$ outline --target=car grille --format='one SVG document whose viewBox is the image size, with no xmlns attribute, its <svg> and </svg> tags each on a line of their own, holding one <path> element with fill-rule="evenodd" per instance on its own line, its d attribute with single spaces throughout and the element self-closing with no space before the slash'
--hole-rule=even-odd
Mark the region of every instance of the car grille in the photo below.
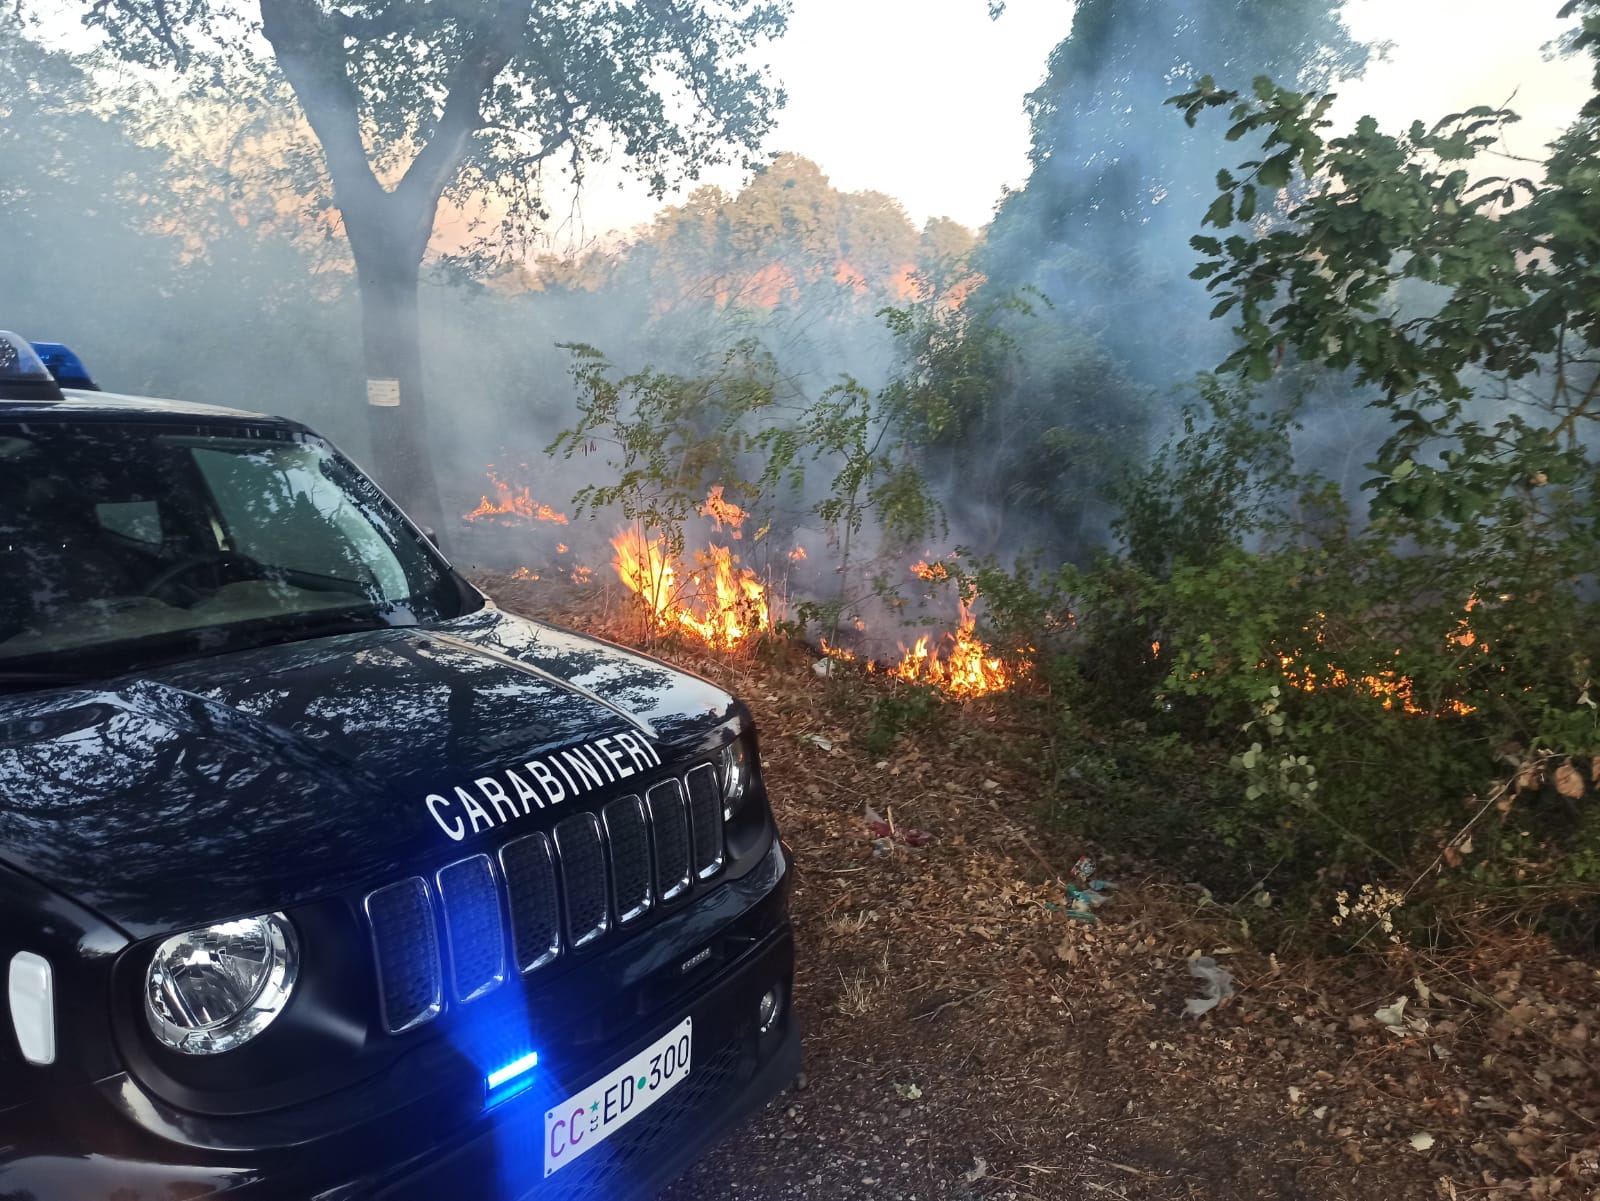
<svg viewBox="0 0 1600 1201">
<path fill-rule="evenodd" d="M 531 973 L 567 954 L 602 943 L 611 932 L 640 925 L 651 911 L 686 896 L 695 882 L 713 878 L 725 866 L 723 816 L 715 769 L 707 763 L 651 787 L 644 796 L 628 795 L 608 802 L 599 813 L 574 813 L 557 823 L 550 835 L 534 832 L 506 842 L 494 857 L 479 853 L 440 867 L 431 880 L 415 875 L 369 893 L 363 901 L 373 947 L 382 1020 L 389 1033 L 400 1033 L 431 1021 L 449 1003 L 464 1004 L 496 989 L 512 972 Z"/>
</svg>

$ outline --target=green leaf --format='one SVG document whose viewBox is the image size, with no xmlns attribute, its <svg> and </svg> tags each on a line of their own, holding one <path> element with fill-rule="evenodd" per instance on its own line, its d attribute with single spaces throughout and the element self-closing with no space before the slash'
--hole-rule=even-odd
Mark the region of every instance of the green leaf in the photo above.
<svg viewBox="0 0 1600 1201">
<path fill-rule="evenodd" d="M 1203 224 L 1207 224 L 1222 228 L 1232 224 L 1234 219 L 1234 202 L 1231 194 L 1223 194 L 1212 203 L 1204 217 Z"/>
<path fill-rule="evenodd" d="M 1292 151 L 1278 154 L 1262 163 L 1257 172 L 1257 178 L 1261 185 L 1276 191 L 1287 186 L 1292 170 L 1294 155 Z"/>
</svg>

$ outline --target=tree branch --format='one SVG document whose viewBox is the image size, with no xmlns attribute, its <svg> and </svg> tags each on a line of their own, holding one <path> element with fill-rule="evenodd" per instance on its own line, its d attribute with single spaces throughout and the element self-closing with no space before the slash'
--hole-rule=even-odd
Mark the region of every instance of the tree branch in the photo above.
<svg viewBox="0 0 1600 1201">
<path fill-rule="evenodd" d="M 341 32 L 334 19 L 311 0 L 260 0 L 262 30 L 322 147 L 341 209 L 368 208 L 378 200 L 383 190 L 374 173 L 361 134 L 357 96 L 345 62 Z"/>
<path fill-rule="evenodd" d="M 646 10 L 659 17 L 665 16 L 663 22 L 668 36 L 683 58 L 688 72 L 687 85 L 703 111 L 712 111 L 712 106 L 702 84 L 715 75 L 714 65 L 708 72 L 700 56 L 695 54 L 692 42 L 687 36 L 690 23 L 673 0 L 647 0 Z"/>
<path fill-rule="evenodd" d="M 1558 436 L 1565 435 L 1570 445 L 1576 445 L 1579 441 L 1577 426 L 1578 419 L 1592 417 L 1591 407 L 1600 396 L 1600 372 L 1597 372 L 1590 382 L 1578 404 L 1566 413 L 1556 427 L 1555 432 Z"/>
<path fill-rule="evenodd" d="M 419 256 L 431 232 L 438 200 L 460 167 L 472 134 L 483 127 L 482 104 L 483 94 L 520 48 L 522 35 L 532 14 L 534 0 L 500 0 L 491 19 L 474 35 L 448 76 L 445 102 L 432 137 L 413 160 L 394 192 L 405 208 L 405 219 L 412 227 L 406 234 L 415 240 Z"/>
<path fill-rule="evenodd" d="M 181 73 L 187 69 L 190 59 L 188 49 L 178 41 L 174 27 L 168 17 L 166 0 L 156 0 L 153 5 L 120 4 L 113 0 L 96 0 L 91 6 L 91 12 L 102 28 L 106 30 L 114 43 L 127 47 L 128 39 L 122 36 L 120 24 L 107 14 L 113 9 L 129 17 L 170 55 L 175 69 Z M 19 17 L 22 11 L 22 2 L 18 0 L 16 8 Z"/>
<path fill-rule="evenodd" d="M 339 30 L 343 36 L 356 41 L 371 41 L 403 32 L 411 31 L 431 21 L 444 21 L 447 17 L 434 15 L 438 6 L 436 0 L 390 0 L 381 10 L 369 16 L 338 15 Z"/>
</svg>

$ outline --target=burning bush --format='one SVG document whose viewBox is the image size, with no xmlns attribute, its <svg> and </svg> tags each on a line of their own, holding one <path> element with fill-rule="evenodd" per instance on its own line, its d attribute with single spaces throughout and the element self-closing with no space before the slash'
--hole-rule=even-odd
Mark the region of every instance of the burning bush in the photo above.
<svg viewBox="0 0 1600 1201">
<path fill-rule="evenodd" d="M 899 657 L 884 664 L 869 658 L 864 664 L 869 674 L 878 672 L 909 683 L 930 686 L 947 695 L 959 698 L 970 698 L 1003 691 L 1011 687 L 1027 673 L 1028 664 L 1020 659 L 1009 660 L 994 652 L 976 633 L 976 619 L 969 604 L 961 601 L 958 628 L 941 635 L 920 635 L 909 649 L 902 644 Z M 838 662 L 859 662 L 856 652 L 828 644 L 825 637 L 821 643 L 823 653 Z"/>
<path fill-rule="evenodd" d="M 772 616 L 765 587 L 750 570 L 740 566 L 729 548 L 712 544 L 695 555 L 695 564 L 689 568 L 671 553 L 666 536 L 648 539 L 638 527 L 629 527 L 612 539 L 615 556 L 613 564 L 620 581 L 638 600 L 649 627 L 656 632 L 687 631 L 715 649 L 732 650 L 772 628 Z"/>
</svg>

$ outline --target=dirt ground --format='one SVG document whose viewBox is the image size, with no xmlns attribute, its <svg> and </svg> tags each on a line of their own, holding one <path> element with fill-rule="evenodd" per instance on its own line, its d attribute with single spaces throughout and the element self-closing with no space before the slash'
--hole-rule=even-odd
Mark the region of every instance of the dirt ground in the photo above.
<svg viewBox="0 0 1600 1201">
<path fill-rule="evenodd" d="M 1479 951 L 1281 961 L 1241 940 L 1238 924 L 1202 902 L 1194 888 L 1081 844 L 1038 821 L 1037 780 L 1022 766 L 1001 766 L 1002 708 L 974 701 L 875 757 L 855 744 L 858 716 L 802 657 L 767 665 L 654 647 L 745 698 L 758 717 L 765 777 L 784 833 L 798 854 L 793 909 L 799 940 L 797 1003 L 807 1033 L 803 1079 L 668 1191 L 661 1201 L 776 1201 L 780 1198 L 1029 1199 L 1330 1199 L 1569 1197 L 1600 1201 L 1600 1093 L 1593 1031 L 1600 1034 L 1600 973 L 1529 936 L 1505 932 Z M 1092 923 L 1071 912 L 1073 867 L 1084 852 L 1098 860 L 1095 875 L 1113 882 Z M 1206 993 L 1190 962 L 1204 954 L 1230 975 L 1233 994 L 1197 1017 L 1185 1005 Z M 539 612 L 539 595 L 506 583 L 492 589 L 510 609 Z M 868 828 L 868 805 L 894 830 Z"/>
</svg>

